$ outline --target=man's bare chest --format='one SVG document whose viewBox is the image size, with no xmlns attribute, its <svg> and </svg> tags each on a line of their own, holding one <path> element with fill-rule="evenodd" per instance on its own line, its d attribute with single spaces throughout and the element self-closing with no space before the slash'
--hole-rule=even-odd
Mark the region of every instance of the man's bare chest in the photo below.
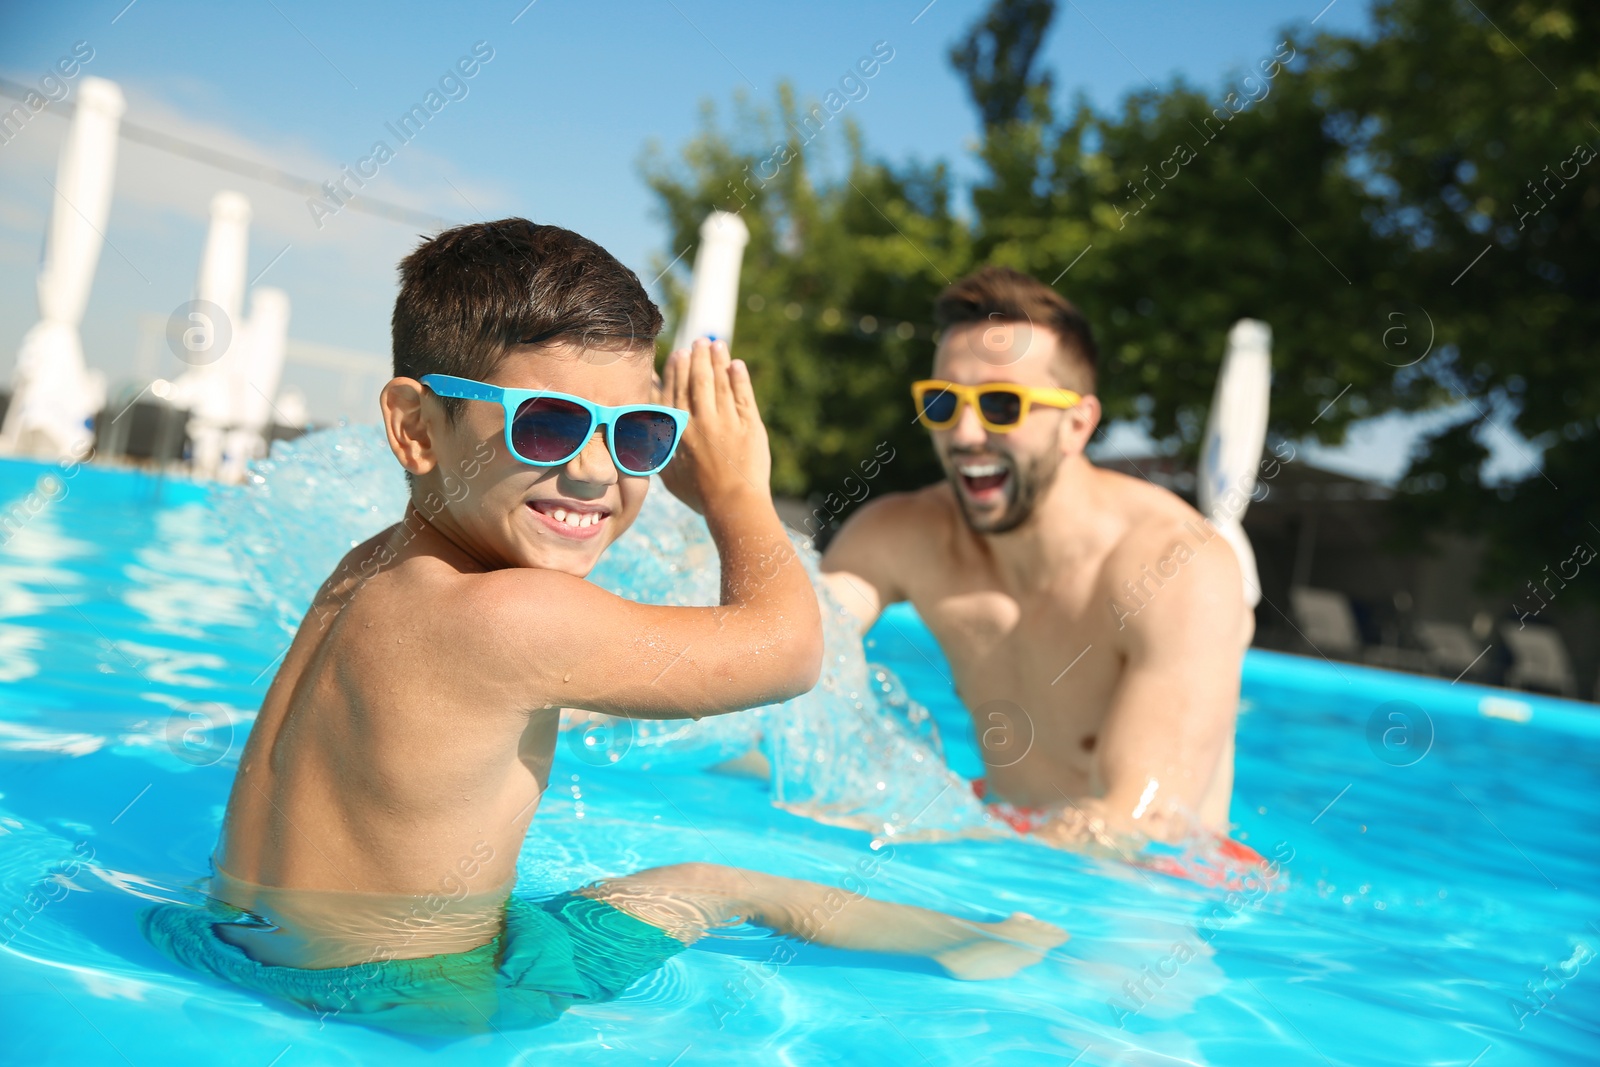
<svg viewBox="0 0 1600 1067">
<path fill-rule="evenodd" d="M 998 725 L 1015 719 L 1020 730 L 1075 746 L 1096 733 L 1107 712 L 1123 665 L 1113 620 L 1091 596 L 1054 595 L 1023 601 L 994 591 L 969 591 L 932 598 L 916 606 L 945 653 L 952 669 L 954 687 L 981 731 L 991 719 Z"/>
</svg>

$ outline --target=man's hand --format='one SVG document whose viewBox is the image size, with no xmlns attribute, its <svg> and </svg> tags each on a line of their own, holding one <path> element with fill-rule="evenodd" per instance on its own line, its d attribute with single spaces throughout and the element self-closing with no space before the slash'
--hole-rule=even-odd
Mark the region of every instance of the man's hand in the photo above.
<svg viewBox="0 0 1600 1067">
<path fill-rule="evenodd" d="M 691 350 L 675 350 L 667 359 L 659 392 L 661 403 L 689 411 L 691 418 L 672 462 L 662 472 L 663 482 L 674 495 L 698 513 L 704 513 L 707 504 L 734 492 L 751 489 L 770 500 L 771 461 L 767 435 L 757 407 L 747 366 L 740 360 L 731 360 L 726 343 L 697 340 Z"/>
<path fill-rule="evenodd" d="M 1097 798 L 1085 797 L 1069 803 L 1033 831 L 1035 837 L 1058 848 L 1077 851 L 1104 851 L 1126 858 L 1143 847 L 1145 840 L 1140 834 L 1113 831 L 1103 805 Z"/>
</svg>

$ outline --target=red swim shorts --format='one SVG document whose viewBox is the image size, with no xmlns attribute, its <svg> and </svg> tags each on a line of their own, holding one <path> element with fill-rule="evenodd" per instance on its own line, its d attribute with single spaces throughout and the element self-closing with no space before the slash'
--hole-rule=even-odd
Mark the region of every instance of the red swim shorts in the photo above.
<svg viewBox="0 0 1600 1067">
<path fill-rule="evenodd" d="M 1226 837 L 1220 839 L 1210 854 L 1203 857 L 1186 855 L 1141 854 L 1128 859 L 1136 867 L 1210 886 L 1236 887 L 1253 870 L 1264 873 L 1268 866 L 1265 858 L 1245 844 Z M 972 792 L 980 801 L 984 801 L 989 812 L 1022 834 L 1032 833 L 1049 821 L 1055 814 L 1051 809 L 1013 805 L 1003 801 L 987 801 L 987 783 L 982 777 L 971 781 Z"/>
</svg>

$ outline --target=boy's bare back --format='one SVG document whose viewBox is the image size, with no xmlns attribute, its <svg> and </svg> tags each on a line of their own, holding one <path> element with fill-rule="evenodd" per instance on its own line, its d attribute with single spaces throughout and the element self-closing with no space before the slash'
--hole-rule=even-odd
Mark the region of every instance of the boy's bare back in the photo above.
<svg viewBox="0 0 1600 1067">
<path fill-rule="evenodd" d="M 493 594 L 486 574 L 417 516 L 408 516 L 417 533 L 399 524 L 351 551 L 336 574 L 353 573 L 320 591 L 260 711 L 239 768 L 219 866 L 235 877 L 263 885 L 403 893 L 432 893 L 463 859 L 475 890 L 493 890 L 511 881 L 519 843 L 548 779 L 559 711 L 535 705 L 540 696 L 531 692 L 526 707 L 495 700 L 484 680 L 471 677 L 458 638 L 472 626 L 472 603 Z M 387 548 L 398 558 L 369 578 L 360 577 Z M 489 864 L 474 863 L 484 844 L 493 852 Z"/>
<path fill-rule="evenodd" d="M 393 449 L 417 481 L 406 520 L 353 550 L 319 593 L 270 688 L 243 754 L 215 862 L 231 878 L 276 888 L 434 894 L 446 877 L 474 893 L 509 889 L 524 834 L 548 780 L 563 705 L 628 716 L 668 718 L 738 710 L 793 696 L 814 684 L 822 651 L 815 596 L 770 505 L 768 451 L 746 370 L 720 346 L 701 345 L 668 361 L 661 403 L 690 410 L 690 425 L 672 469 L 673 490 L 704 511 L 723 561 L 723 605 L 702 609 L 643 606 L 606 593 L 582 577 L 637 514 L 648 480 L 620 474 L 599 436 L 562 468 L 530 467 L 504 454 L 502 414 L 488 404 L 469 404 L 452 426 L 418 383 L 396 378 L 384 391 L 385 416 Z M 512 352 L 496 369 L 495 384 L 570 393 L 613 405 L 650 401 L 650 354 L 599 352 L 561 345 Z M 452 490 L 433 482 L 460 474 Z"/>
</svg>

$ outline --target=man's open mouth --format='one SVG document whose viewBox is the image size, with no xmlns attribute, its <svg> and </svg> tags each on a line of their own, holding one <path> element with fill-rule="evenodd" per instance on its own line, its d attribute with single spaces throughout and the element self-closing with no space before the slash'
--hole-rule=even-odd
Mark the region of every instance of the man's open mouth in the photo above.
<svg viewBox="0 0 1600 1067">
<path fill-rule="evenodd" d="M 579 539 L 585 539 L 596 535 L 611 512 L 603 506 L 586 505 L 564 500 L 536 500 L 527 502 L 529 507 L 549 528 L 564 536 Z"/>
<path fill-rule="evenodd" d="M 955 468 L 962 486 L 969 498 L 981 503 L 996 502 L 1003 499 L 1006 486 L 1011 476 L 1011 471 L 1008 465 L 996 462 L 957 462 Z"/>
</svg>

